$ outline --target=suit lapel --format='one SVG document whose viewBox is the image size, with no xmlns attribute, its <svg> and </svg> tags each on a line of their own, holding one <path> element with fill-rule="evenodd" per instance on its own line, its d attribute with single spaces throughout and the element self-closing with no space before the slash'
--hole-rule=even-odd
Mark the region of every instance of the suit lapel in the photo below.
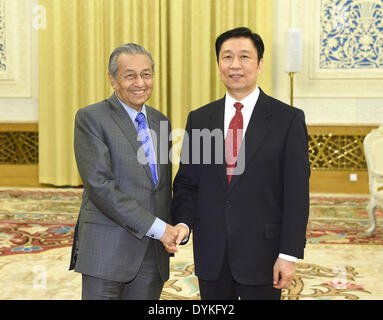
<svg viewBox="0 0 383 320">
<path fill-rule="evenodd" d="M 249 163 L 266 136 L 270 129 L 270 117 L 272 116 L 271 109 L 269 108 L 267 95 L 260 89 L 260 93 L 249 122 L 244 138 L 242 142 L 238 157 L 239 166 L 243 165 L 245 166 L 241 168 L 245 170 Z M 231 181 L 230 186 L 230 191 L 240 179 L 242 174 L 234 174 Z M 245 146 L 244 150 L 242 147 L 243 143 Z"/>
<path fill-rule="evenodd" d="M 142 147 L 142 142 L 136 138 L 138 138 L 137 131 L 129 116 L 120 103 L 114 93 L 108 100 L 109 103 L 113 112 L 111 113 L 112 117 L 124 134 L 125 134 L 135 153 L 137 155 L 140 147 Z M 143 166 L 146 173 L 152 184 L 154 183 L 152 177 L 150 168 L 148 164 L 143 165 Z"/>
<path fill-rule="evenodd" d="M 225 189 L 229 187 L 226 174 L 225 148 L 224 125 L 225 98 L 224 96 L 222 99 L 216 101 L 216 105 L 212 106 L 211 111 L 209 115 L 210 123 L 211 124 L 210 131 L 217 129 L 221 130 L 223 137 L 222 143 L 223 147 L 221 149 L 223 153 L 222 155 L 215 154 L 221 150 L 212 149 L 212 159 L 216 161 L 222 156 L 223 163 L 219 163 L 214 166 Z"/>
</svg>

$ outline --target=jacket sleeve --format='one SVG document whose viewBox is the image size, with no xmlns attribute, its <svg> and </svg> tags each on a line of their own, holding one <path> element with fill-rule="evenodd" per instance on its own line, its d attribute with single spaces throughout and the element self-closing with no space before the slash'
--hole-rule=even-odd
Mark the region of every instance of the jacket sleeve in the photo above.
<svg viewBox="0 0 383 320">
<path fill-rule="evenodd" d="M 150 212 L 138 204 L 136 200 L 131 196 L 121 191 L 116 182 L 112 167 L 109 149 L 103 138 L 103 129 L 100 122 L 93 118 L 91 112 L 86 112 L 82 109 L 77 112 L 75 120 L 74 143 L 75 156 L 79 172 L 86 192 L 89 199 L 92 203 L 102 214 L 130 232 L 139 239 L 143 238 L 154 222 L 155 216 Z"/>
<path fill-rule="evenodd" d="M 290 125 L 286 138 L 283 157 L 283 214 L 282 229 L 280 247 L 280 252 L 289 255 L 299 258 L 303 258 L 303 254 L 306 241 L 306 231 L 309 214 L 309 187 L 310 167 L 308 153 L 308 135 L 303 111 L 298 110 Z"/>
<path fill-rule="evenodd" d="M 180 166 L 173 183 L 172 217 L 174 224 L 183 223 L 187 225 L 190 231 L 193 227 L 195 201 L 198 190 L 198 166 L 191 163 L 192 155 L 192 143 L 191 139 L 192 119 L 192 111 L 188 117 L 185 133 L 182 146 Z"/>
</svg>

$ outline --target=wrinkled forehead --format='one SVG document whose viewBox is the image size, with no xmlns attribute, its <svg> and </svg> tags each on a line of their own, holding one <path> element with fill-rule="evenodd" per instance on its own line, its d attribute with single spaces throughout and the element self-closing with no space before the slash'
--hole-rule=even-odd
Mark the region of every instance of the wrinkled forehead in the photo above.
<svg viewBox="0 0 383 320">
<path fill-rule="evenodd" d="M 149 57 L 145 54 L 138 54 L 122 53 L 117 57 L 117 62 L 118 70 L 120 73 L 133 72 L 140 73 L 146 71 L 153 71 L 152 68 L 153 68 L 152 63 Z"/>
</svg>

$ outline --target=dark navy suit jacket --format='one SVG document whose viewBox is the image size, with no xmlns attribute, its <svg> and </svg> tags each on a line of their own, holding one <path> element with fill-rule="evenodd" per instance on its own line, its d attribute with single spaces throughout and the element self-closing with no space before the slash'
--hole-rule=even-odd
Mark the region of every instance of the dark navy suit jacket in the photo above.
<svg viewBox="0 0 383 320">
<path fill-rule="evenodd" d="M 186 223 L 193 231 L 193 244 L 196 276 L 209 281 L 217 281 L 226 249 L 233 276 L 237 282 L 247 285 L 255 285 L 272 284 L 274 263 L 280 253 L 302 258 L 306 240 L 305 236 L 309 211 L 309 183 L 310 169 L 308 155 L 308 135 L 303 111 L 290 106 L 267 95 L 261 90 L 242 143 L 238 160 L 245 164 L 243 173 L 232 177 L 231 184 L 227 182 L 225 161 L 219 161 L 224 153 L 219 146 L 224 137 L 212 139 L 211 150 L 203 149 L 203 140 L 193 141 L 192 129 L 224 130 L 224 120 L 225 98 L 213 102 L 189 113 L 186 128 L 189 138 L 189 143 L 183 142 L 182 156 L 189 154 L 189 164 L 181 162 L 180 167 L 173 184 L 173 193 L 172 214 L 174 223 Z M 197 149 L 193 146 L 200 146 L 200 164 L 191 161 Z M 210 152 L 211 164 L 203 163 L 206 152 Z"/>
</svg>

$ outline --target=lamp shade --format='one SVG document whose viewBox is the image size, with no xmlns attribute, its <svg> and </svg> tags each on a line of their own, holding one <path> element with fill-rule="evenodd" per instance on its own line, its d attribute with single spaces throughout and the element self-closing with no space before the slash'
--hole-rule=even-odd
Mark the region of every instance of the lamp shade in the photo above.
<svg viewBox="0 0 383 320">
<path fill-rule="evenodd" d="M 302 31 L 299 29 L 288 29 L 287 34 L 287 48 L 286 63 L 285 72 L 300 72 L 302 68 Z"/>
</svg>

